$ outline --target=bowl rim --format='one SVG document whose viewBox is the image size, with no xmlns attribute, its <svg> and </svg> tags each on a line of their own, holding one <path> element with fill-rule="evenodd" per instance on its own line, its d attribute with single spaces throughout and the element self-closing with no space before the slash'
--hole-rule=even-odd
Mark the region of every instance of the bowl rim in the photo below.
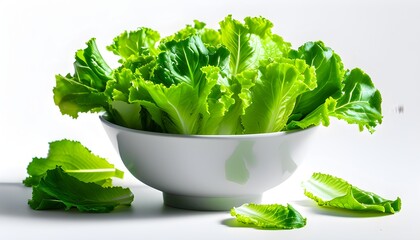
<svg viewBox="0 0 420 240">
<path fill-rule="evenodd" d="M 215 139 L 241 139 L 254 138 L 275 137 L 284 136 L 303 132 L 318 127 L 316 126 L 312 126 L 305 129 L 300 129 L 287 131 L 277 132 L 263 133 L 245 134 L 229 135 L 223 134 L 219 135 L 211 134 L 207 135 L 189 134 L 180 134 L 168 133 L 156 132 L 134 129 L 122 126 L 114 123 L 107 119 L 106 114 L 100 114 L 99 118 L 101 122 L 109 127 L 117 129 L 134 133 L 137 133 L 145 135 L 149 135 L 165 137 L 186 138 L 192 138 Z"/>
</svg>

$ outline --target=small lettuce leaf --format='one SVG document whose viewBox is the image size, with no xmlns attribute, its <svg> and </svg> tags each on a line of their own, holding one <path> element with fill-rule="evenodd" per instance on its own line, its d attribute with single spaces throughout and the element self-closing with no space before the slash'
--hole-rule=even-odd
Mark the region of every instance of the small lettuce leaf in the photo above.
<svg viewBox="0 0 420 240">
<path fill-rule="evenodd" d="M 109 212 L 119 205 L 130 205 L 134 198 L 133 194 L 128 188 L 116 187 L 102 187 L 94 183 L 88 183 L 81 181 L 65 172 L 60 166 L 47 171 L 45 176 L 40 181 L 38 185 L 33 187 L 32 199 L 27 202 L 33 210 L 61 209 L 69 210 L 74 207 L 83 212 Z"/>
<path fill-rule="evenodd" d="M 316 75 L 317 87 L 311 91 L 303 93 L 297 100 L 295 109 L 293 110 L 293 114 L 299 116 L 301 120 L 324 103 L 326 99 L 333 96 L 338 97 L 341 95 L 342 83 L 345 73 L 341 59 L 331 48 L 325 46 L 323 42 L 319 41 L 317 42 L 307 42 L 296 51 L 295 49 L 289 53 L 289 57 L 294 58 L 302 59 L 306 61 L 306 63 L 312 66 L 316 69 Z"/>
<path fill-rule="evenodd" d="M 375 127 L 382 122 L 381 105 L 382 100 L 380 92 L 374 87 L 370 77 L 359 68 L 356 68 L 347 72 L 344 81 L 343 95 L 338 99 L 334 110 L 330 115 L 346 121 L 350 124 L 358 124 L 360 130 L 366 129 L 371 132 L 373 132 Z"/>
<path fill-rule="evenodd" d="M 162 50 L 166 49 L 165 43 L 172 41 L 180 41 L 185 40 L 185 39 L 195 35 L 200 37 L 204 44 L 208 47 L 212 46 L 217 48 L 220 43 L 220 34 L 217 30 L 208 28 L 205 28 L 206 24 L 205 23 L 198 20 L 194 20 L 194 24 L 193 25 L 187 24 L 186 27 L 167 37 L 161 40 L 161 45 L 159 46 Z"/>
<path fill-rule="evenodd" d="M 318 205 L 328 207 L 340 208 L 359 211 L 373 211 L 387 213 L 394 213 L 400 211 L 401 207 L 401 200 L 399 197 L 394 201 L 385 199 L 374 193 L 362 190 L 350 184 L 343 179 L 326 174 L 318 173 L 314 173 L 311 178 L 303 183 L 303 186 L 305 190 L 305 195 L 317 202 Z"/>
<path fill-rule="evenodd" d="M 245 204 L 239 207 L 233 208 L 231 210 L 231 215 L 235 217 L 240 222 L 246 224 L 253 225 L 260 228 L 279 229 L 290 229 L 301 228 L 306 225 L 306 218 L 302 217 L 302 215 L 289 204 L 285 206 L 277 204 L 254 204 Z"/>
<path fill-rule="evenodd" d="M 123 178 L 123 172 L 120 170 L 115 168 L 113 164 L 108 163 L 105 159 L 95 155 L 88 149 L 79 142 L 64 139 L 64 140 L 55 141 L 50 143 L 48 155 L 46 158 L 33 158 L 32 162 L 30 162 L 27 168 L 28 177 L 23 181 L 24 185 L 29 187 L 37 185 L 46 174 L 48 170 L 57 168 L 55 167 L 60 165 L 62 169 L 70 175 L 75 177 L 81 181 L 86 182 L 94 182 L 101 185 L 107 186 L 111 185 L 111 177 Z"/>
<path fill-rule="evenodd" d="M 285 56 L 287 55 L 290 48 L 290 43 L 285 42 L 279 35 L 272 34 L 271 30 L 273 26 L 271 22 L 264 18 L 260 17 L 250 18 L 252 17 L 247 17 L 244 24 L 234 19 L 230 15 L 220 22 L 221 43 L 230 51 L 230 70 L 232 77 L 246 70 L 258 69 L 259 61 L 264 59 Z"/>
<path fill-rule="evenodd" d="M 157 44 L 160 39 L 160 34 L 156 31 L 149 28 L 142 27 L 137 30 L 133 31 L 126 31 L 122 33 L 118 36 L 114 38 L 113 44 L 107 46 L 107 49 L 122 58 L 121 63 L 130 59 L 134 59 L 143 55 L 156 55 L 159 51 L 157 48 Z"/>
<path fill-rule="evenodd" d="M 297 128 L 306 128 L 312 125 L 317 125 L 321 123 L 327 127 L 329 124 L 329 118 L 330 116 L 345 120 L 350 124 L 358 124 L 361 131 L 366 128 L 369 132 L 373 133 L 375 127 L 382 122 L 381 105 L 382 100 L 380 92 L 375 88 L 369 76 L 360 69 L 356 68 L 346 73 L 343 83 L 344 86 L 340 97 L 336 99 L 330 97 L 321 105 L 303 119 L 299 121 L 292 121 L 286 126 L 290 129 Z"/>
<path fill-rule="evenodd" d="M 246 133 L 250 134 L 255 133 L 264 133 L 281 131 L 287 123 L 288 119 L 294 108 L 297 97 L 302 94 L 315 88 L 316 86 L 316 81 L 314 68 L 309 67 L 303 60 L 292 60 L 284 59 L 279 62 L 268 63 L 268 65 L 260 67 L 261 77 L 252 89 L 251 94 L 252 104 L 246 110 L 245 115 L 242 116 L 242 122 Z"/>
<path fill-rule="evenodd" d="M 229 99 L 232 103 L 219 125 L 218 134 L 228 135 L 237 134 L 243 134 L 244 130 L 242 123 L 241 117 L 245 114 L 246 109 L 248 108 L 252 101 L 251 96 L 251 90 L 254 86 L 258 76 L 258 70 L 245 70 L 228 80 L 226 85 L 230 90 L 224 92 L 229 94 Z"/>
<path fill-rule="evenodd" d="M 55 103 L 59 108 L 62 114 L 66 114 L 74 118 L 77 118 L 79 113 L 84 112 L 97 112 L 101 110 L 108 109 L 109 96 L 105 94 L 106 85 L 108 80 L 112 79 L 112 70 L 106 63 L 99 52 L 94 38 L 93 38 L 87 42 L 87 48 L 76 52 L 74 67 L 75 71 L 74 75 L 67 74 L 66 76 L 56 75 L 56 85 L 53 90 Z"/>
<path fill-rule="evenodd" d="M 202 67 L 209 66 L 214 66 L 218 67 L 222 70 L 227 69 L 229 53 L 226 48 L 222 47 L 215 49 L 209 49 L 205 46 L 200 37 L 196 36 L 192 36 L 180 41 L 172 41 L 165 43 L 166 51 L 159 54 L 157 61 L 157 67 L 154 72 L 154 76 L 151 80 L 156 83 L 162 83 L 169 88 L 173 84 L 178 84 L 184 82 L 195 88 L 200 92 L 205 86 L 206 82 L 205 81 L 204 74 L 201 70 Z"/>
</svg>

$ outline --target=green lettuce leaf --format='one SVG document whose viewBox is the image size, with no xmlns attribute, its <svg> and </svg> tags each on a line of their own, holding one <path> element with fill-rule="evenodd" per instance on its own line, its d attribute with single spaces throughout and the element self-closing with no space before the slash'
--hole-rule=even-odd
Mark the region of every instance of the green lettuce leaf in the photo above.
<svg viewBox="0 0 420 240">
<path fill-rule="evenodd" d="M 228 59 L 229 53 L 226 48 L 222 47 L 215 49 L 209 49 L 205 46 L 200 37 L 196 36 L 192 36 L 180 41 L 171 41 L 165 44 L 167 50 L 159 54 L 157 62 L 158 66 L 154 72 L 154 76 L 151 80 L 156 83 L 162 83 L 169 88 L 173 84 L 178 84 L 184 82 L 194 87 L 200 92 L 205 86 L 206 82 L 205 81 L 204 74 L 201 70 L 202 67 L 209 66 L 217 66 L 222 70 L 227 69 Z"/>
<path fill-rule="evenodd" d="M 285 206 L 277 204 L 245 204 L 239 207 L 231 209 L 231 215 L 235 217 L 240 222 L 246 224 L 253 225 L 260 228 L 283 229 L 290 229 L 301 228 L 306 225 L 306 218 L 305 218 L 289 204 Z"/>
<path fill-rule="evenodd" d="M 81 144 L 80 142 L 67 140 L 59 140 L 59 141 L 50 142 L 48 156 L 45 158 L 33 158 L 32 162 L 30 162 L 27 168 L 28 177 L 22 182 L 28 187 L 37 185 L 46 174 L 47 170 L 55 169 L 58 165 L 68 174 L 84 182 L 94 182 L 106 186 L 111 185 L 111 177 L 123 178 L 123 172 L 117 169 L 105 159 L 95 155 L 88 149 Z"/>
<path fill-rule="evenodd" d="M 259 65 L 259 61 L 270 58 L 280 57 L 284 55 L 287 56 L 291 44 L 286 42 L 279 36 L 271 33 L 271 29 L 273 25 L 271 22 L 264 18 L 260 17 L 253 18 L 249 17 L 245 18 L 245 24 L 233 19 L 231 15 L 230 15 L 220 22 L 221 43 L 230 51 L 230 71 L 233 76 L 247 70 L 257 69 Z"/>
<path fill-rule="evenodd" d="M 255 70 L 246 70 L 238 74 L 227 81 L 227 85 L 229 89 L 228 94 L 229 92 L 229 100 L 232 103 L 227 111 L 220 124 L 218 129 L 217 134 L 229 135 L 238 134 L 243 134 L 244 130 L 242 123 L 241 117 L 245 114 L 246 109 L 248 108 L 252 101 L 251 96 L 251 90 L 254 85 L 256 80 L 258 76 L 258 72 Z"/>
<path fill-rule="evenodd" d="M 274 62 L 260 67 L 261 77 L 252 89 L 251 94 L 252 104 L 246 110 L 245 115 L 242 116 L 242 122 L 246 133 L 261 133 L 281 131 L 286 124 L 289 116 L 293 111 L 297 97 L 301 94 L 316 88 L 316 81 L 314 69 L 309 67 L 303 60 L 293 60 L 283 59 L 279 62 Z"/>
<path fill-rule="evenodd" d="M 109 96 L 105 95 L 105 90 L 108 80 L 112 79 L 112 70 L 106 63 L 99 52 L 94 38 L 93 38 L 87 42 L 87 49 L 76 51 L 76 60 L 74 64 L 75 72 L 73 76 L 69 74 L 65 76 L 60 75 L 56 75 L 56 85 L 53 90 L 55 103 L 59 108 L 62 114 L 66 114 L 74 118 L 77 118 L 79 113 L 84 112 L 97 112 L 101 110 L 107 110 L 109 105 Z"/>
<path fill-rule="evenodd" d="M 360 130 L 366 129 L 371 132 L 374 132 L 375 127 L 382 122 L 381 105 L 382 100 L 380 92 L 375 88 L 369 76 L 360 69 L 356 68 L 346 73 L 343 83 L 344 86 L 340 97 L 336 99 L 330 97 L 321 105 L 303 119 L 299 121 L 291 121 L 288 126 L 289 130 L 296 127 L 303 128 L 322 123 L 323 125 L 328 126 L 330 116 L 345 120 L 350 124 L 358 124 Z"/>
<path fill-rule="evenodd" d="M 129 60 L 135 59 L 143 55 L 157 55 L 159 51 L 157 45 L 160 39 L 160 34 L 156 31 L 149 28 L 142 27 L 137 30 L 133 31 L 126 31 L 122 33 L 118 36 L 114 38 L 114 43 L 108 46 L 106 48 L 122 58 L 122 62 Z"/>
<path fill-rule="evenodd" d="M 374 193 L 362 190 L 350 184 L 343 179 L 326 174 L 318 173 L 314 173 L 311 178 L 303 183 L 303 186 L 305 190 L 305 195 L 317 202 L 319 206 L 333 207 L 359 211 L 374 211 L 386 213 L 394 213 L 400 211 L 401 207 L 401 200 L 399 197 L 394 201 L 385 199 Z"/>
<path fill-rule="evenodd" d="M 332 49 L 325 46 L 323 42 L 320 41 L 316 42 L 307 42 L 296 51 L 294 50 L 289 53 L 289 57 L 293 59 L 297 58 L 305 60 L 310 65 L 316 69 L 316 75 L 317 87 L 311 91 L 306 92 L 298 97 L 295 108 L 292 113 L 302 119 L 321 105 L 330 97 L 338 97 L 341 95 L 342 83 L 345 73 L 341 59 Z"/>
<path fill-rule="evenodd" d="M 40 180 L 39 184 L 33 187 L 32 199 L 29 200 L 28 203 L 32 209 L 36 210 L 57 209 L 63 209 L 68 210 L 74 207 L 83 212 L 109 212 L 119 205 L 130 205 L 134 197 L 132 193 L 129 189 L 120 187 L 102 187 L 94 183 L 88 183 L 81 181 L 65 172 L 61 167 L 57 167 L 47 171 L 45 176 Z"/>
</svg>

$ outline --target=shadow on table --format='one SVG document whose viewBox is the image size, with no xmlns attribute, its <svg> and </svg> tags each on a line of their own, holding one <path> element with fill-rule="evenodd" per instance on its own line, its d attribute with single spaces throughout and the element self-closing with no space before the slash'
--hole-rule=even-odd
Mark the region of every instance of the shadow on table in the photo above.
<svg viewBox="0 0 420 240">
<path fill-rule="evenodd" d="M 72 209 L 68 211 L 62 210 L 41 210 L 37 211 L 30 208 L 27 202 L 31 197 L 32 189 L 25 187 L 19 183 L 0 183 L 0 217 L 13 217 L 18 218 L 35 217 L 38 219 L 46 219 L 51 220 L 51 218 L 68 221 L 69 220 L 91 220 L 100 221 L 132 219 L 154 219 L 167 218 L 181 216 L 194 216 L 206 214 L 217 214 L 217 212 L 192 211 L 168 207 L 163 204 L 162 193 L 147 186 L 135 186 L 130 188 L 135 197 L 131 207 L 119 207 L 109 213 L 85 213 Z"/>
</svg>

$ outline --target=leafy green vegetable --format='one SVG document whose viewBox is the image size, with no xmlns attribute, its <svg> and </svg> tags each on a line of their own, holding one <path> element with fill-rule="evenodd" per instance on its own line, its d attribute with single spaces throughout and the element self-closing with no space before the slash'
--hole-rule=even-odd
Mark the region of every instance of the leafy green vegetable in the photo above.
<svg viewBox="0 0 420 240">
<path fill-rule="evenodd" d="M 297 97 L 306 92 L 316 87 L 316 82 L 314 70 L 307 65 L 301 60 L 289 61 L 289 58 L 280 63 L 276 62 L 268 64 L 260 70 L 262 75 L 260 80 L 256 82 L 251 95 L 253 102 L 246 110 L 246 114 L 242 116 L 245 133 L 255 133 L 274 132 L 281 131 L 287 123 L 288 117 L 293 110 Z"/>
<path fill-rule="evenodd" d="M 40 180 L 39 184 L 33 187 L 32 199 L 28 202 L 31 208 L 35 210 L 58 209 L 68 209 L 75 207 L 80 211 L 85 212 L 109 212 L 119 205 L 130 205 L 134 197 L 130 190 L 126 188 L 117 187 L 105 188 L 93 183 L 85 183 L 76 178 L 68 175 L 61 167 L 57 167 L 54 169 L 47 171 L 45 176 Z"/>
<path fill-rule="evenodd" d="M 28 201 L 30 207 L 36 210 L 53 209 L 69 209 L 75 206 L 79 211 L 96 212 L 108 212 L 113 210 L 116 206 L 123 205 L 129 205 L 133 200 L 133 195 L 129 189 L 118 187 L 112 187 L 112 182 L 111 177 L 123 178 L 123 172 L 117 169 L 103 158 L 92 154 L 90 150 L 85 147 L 79 142 L 64 139 L 63 140 L 51 142 L 47 158 L 33 158 L 27 169 L 29 175 L 23 182 L 25 186 L 32 187 L 32 199 Z"/>
<path fill-rule="evenodd" d="M 373 193 L 362 190 L 350 184 L 344 180 L 327 174 L 318 173 L 314 173 L 310 179 L 304 182 L 305 195 L 317 202 L 321 206 L 340 208 L 361 211 L 375 211 L 387 213 L 394 213 L 401 210 L 401 199 L 399 198 L 393 201 L 385 199 Z"/>
<path fill-rule="evenodd" d="M 47 158 L 34 158 L 27 168 L 28 176 L 23 182 L 27 187 L 37 185 L 46 174 L 47 170 L 54 169 L 59 166 L 68 174 L 75 177 L 81 181 L 86 182 L 94 182 L 106 186 L 111 185 L 112 182 L 111 177 L 123 178 L 123 172 L 117 169 L 105 159 L 91 153 L 91 151 L 85 147 L 78 141 L 64 140 L 54 141 L 49 144 L 49 150 Z"/>
<path fill-rule="evenodd" d="M 149 28 L 142 27 L 134 31 L 126 31 L 114 38 L 113 43 L 106 48 L 120 57 L 118 69 L 110 69 L 99 52 L 94 37 L 87 42 L 87 48 L 77 51 L 73 74 L 56 75 L 56 85 L 53 90 L 55 103 L 62 113 L 77 118 L 79 113 L 104 111 L 110 121 L 122 126 L 135 129 L 182 134 L 238 134 L 261 133 L 302 129 L 321 124 L 328 126 L 332 117 L 344 120 L 351 124 L 357 124 L 360 130 L 366 129 L 371 132 L 382 122 L 381 107 L 381 96 L 368 75 L 358 68 L 351 70 L 346 69 L 340 57 L 322 42 L 307 42 L 296 50 L 291 48 L 291 44 L 272 32 L 273 23 L 262 17 L 246 17 L 242 23 L 230 15 L 221 20 L 219 29 L 208 29 L 205 23 L 196 20 L 193 25 L 189 25 L 169 36 L 161 38 L 158 32 Z"/>
<path fill-rule="evenodd" d="M 245 204 L 239 207 L 231 209 L 231 215 L 235 217 L 239 222 L 256 226 L 261 228 L 284 229 L 288 229 L 301 228 L 306 225 L 306 218 L 302 217 L 300 213 L 297 211 L 289 204 L 285 206 L 277 204 Z"/>
<path fill-rule="evenodd" d="M 318 87 L 312 91 L 306 92 L 299 97 L 286 129 L 306 128 L 310 126 L 322 124 L 328 127 L 329 123 L 329 117 L 335 117 L 346 121 L 351 124 L 358 124 L 360 130 L 367 129 L 372 133 L 375 127 L 382 122 L 381 107 L 382 100 L 380 92 L 375 88 L 373 83 L 368 75 L 358 68 L 351 70 L 343 71 L 343 64 L 339 56 L 321 42 L 309 42 L 295 51 L 290 53 L 291 56 L 303 59 L 309 64 L 315 67 Z"/>
<path fill-rule="evenodd" d="M 106 87 L 107 81 L 112 79 L 111 75 L 112 71 L 102 57 L 97 48 L 95 39 L 93 38 L 87 42 L 87 48 L 83 50 L 78 50 L 75 56 L 76 60 L 74 64 L 75 72 L 73 76 L 69 74 L 65 76 L 60 75 L 56 75 L 56 85 L 53 90 L 55 103 L 60 109 L 62 114 L 66 114 L 74 118 L 78 118 L 78 113 L 83 112 L 96 112 L 103 109 L 108 109 L 108 98 L 104 92 Z"/>
</svg>

